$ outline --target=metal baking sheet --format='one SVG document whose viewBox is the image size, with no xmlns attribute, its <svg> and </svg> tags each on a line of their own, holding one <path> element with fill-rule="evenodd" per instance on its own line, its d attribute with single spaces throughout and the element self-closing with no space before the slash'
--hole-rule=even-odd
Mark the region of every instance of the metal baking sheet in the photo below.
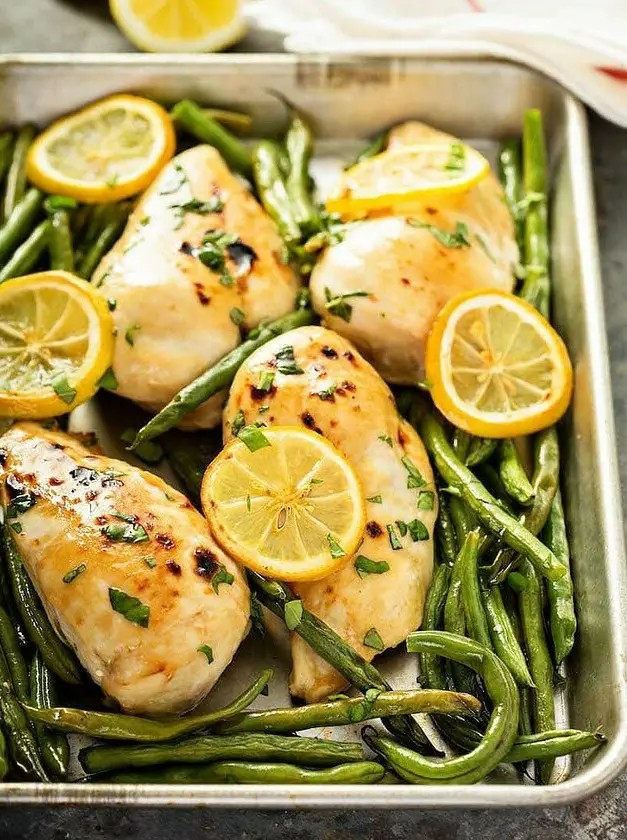
<svg viewBox="0 0 627 840">
<path fill-rule="evenodd" d="M 520 133 L 523 110 L 540 106 L 545 115 L 552 172 L 552 243 L 556 322 L 569 347 L 575 370 L 575 399 L 562 427 L 564 493 L 571 541 L 579 623 L 579 639 L 569 662 L 569 687 L 557 696 L 560 724 L 591 729 L 602 726 L 610 741 L 587 761 L 580 756 L 558 764 L 559 784 L 543 788 L 521 783 L 507 772 L 474 787 L 387 785 L 363 786 L 202 786 L 8 783 L 0 785 L 0 803 L 254 807 L 497 807 L 561 805 L 577 801 L 609 783 L 627 763 L 627 589 L 609 373 L 586 123 L 583 107 L 552 81 L 528 70 L 492 60 L 449 58 L 340 59 L 244 55 L 188 57 L 55 55 L 0 58 L 0 123 L 45 122 L 99 97 L 121 91 L 141 93 L 167 103 L 183 97 L 247 111 L 254 117 L 254 135 L 273 136 L 285 127 L 285 112 L 272 91 L 280 91 L 310 115 L 319 139 L 314 172 L 323 183 L 372 133 L 397 122 L 415 117 L 469 140 L 492 157 L 502 137 Z M 288 703 L 286 647 L 279 631 L 271 644 L 249 636 L 207 701 L 208 708 L 223 704 L 268 663 L 277 670 L 269 696 L 258 700 L 257 707 Z M 119 455 L 118 429 L 131 424 L 133 408 L 107 395 L 73 413 L 72 427 L 98 430 L 106 452 Z M 396 687 L 416 686 L 416 659 L 393 651 L 381 657 L 381 668 Z M 354 737 L 355 731 L 325 731 L 325 736 Z"/>
</svg>

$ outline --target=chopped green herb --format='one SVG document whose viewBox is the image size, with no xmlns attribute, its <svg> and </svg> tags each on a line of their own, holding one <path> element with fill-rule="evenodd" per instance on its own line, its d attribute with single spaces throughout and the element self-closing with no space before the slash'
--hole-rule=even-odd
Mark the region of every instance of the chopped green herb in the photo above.
<svg viewBox="0 0 627 840">
<path fill-rule="evenodd" d="M 407 533 L 408 527 L 406 523 L 404 521 L 400 520 L 396 520 L 395 523 L 397 527 L 401 537 L 404 537 Z"/>
<path fill-rule="evenodd" d="M 371 648 L 378 651 L 384 651 L 384 644 L 382 639 L 376 628 L 372 627 L 368 631 L 364 637 L 363 642 L 364 646 Z"/>
<path fill-rule="evenodd" d="M 259 383 L 257 387 L 257 390 L 265 392 L 269 392 L 273 385 L 275 374 L 273 371 L 262 371 Z"/>
<path fill-rule="evenodd" d="M 303 606 L 301 600 L 292 600 L 285 603 L 284 612 L 285 622 L 288 629 L 293 630 L 300 624 L 303 613 Z"/>
<path fill-rule="evenodd" d="M 245 313 L 242 309 L 237 307 L 233 307 L 230 311 L 230 318 L 233 323 L 237 326 L 241 325 L 245 319 Z"/>
<path fill-rule="evenodd" d="M 418 519 L 414 519 L 408 523 L 408 529 L 411 537 L 414 542 L 428 540 L 429 536 L 426 526 Z"/>
<path fill-rule="evenodd" d="M 395 531 L 393 524 L 387 524 L 386 527 L 388 534 L 391 547 L 394 550 L 398 550 L 402 549 L 402 545 Z"/>
<path fill-rule="evenodd" d="M 157 442 L 152 440 L 142 442 L 132 451 L 138 458 L 148 464 L 156 464 L 160 462 L 164 456 L 164 451 L 161 445 Z M 131 428 L 127 428 L 121 433 L 120 440 L 124 443 L 130 445 L 134 442 L 137 433 L 135 429 Z"/>
<path fill-rule="evenodd" d="M 130 523 L 126 525 L 111 524 L 101 527 L 101 533 L 108 538 L 114 541 L 132 543 L 148 542 L 149 537 L 143 526 L 139 524 Z"/>
<path fill-rule="evenodd" d="M 371 574 L 381 575 L 390 569 L 389 564 L 385 561 L 374 561 L 363 555 L 358 555 L 354 562 L 354 566 L 360 578 L 362 579 Z"/>
<path fill-rule="evenodd" d="M 198 259 L 208 268 L 220 274 L 220 282 L 226 286 L 231 286 L 234 281 L 226 262 L 229 247 L 240 241 L 238 236 L 224 231 L 212 230 L 206 232 L 203 238 L 203 242 L 197 253 Z"/>
<path fill-rule="evenodd" d="M 144 216 L 139 221 L 139 223 L 142 227 L 147 225 L 150 221 L 150 216 Z"/>
<path fill-rule="evenodd" d="M 332 534 L 328 533 L 327 536 L 327 543 L 328 541 L 331 556 L 336 559 L 344 556 L 347 554 L 344 550 L 335 539 Z"/>
<path fill-rule="evenodd" d="M 170 178 L 171 186 L 169 185 L 160 191 L 160 195 L 168 195 L 177 192 L 188 180 L 187 176 L 184 169 L 180 164 L 175 162 L 172 167 L 174 175 Z"/>
<path fill-rule="evenodd" d="M 18 534 L 22 533 L 23 529 L 21 523 L 16 521 L 12 521 L 14 522 L 9 522 L 9 524 L 13 531 Z"/>
<path fill-rule="evenodd" d="M 85 571 L 87 567 L 85 563 L 80 564 L 65 574 L 62 579 L 64 583 L 68 584 L 74 581 L 81 573 Z"/>
<path fill-rule="evenodd" d="M 435 496 L 434 492 L 427 490 L 421 490 L 419 493 L 417 503 L 417 508 L 420 510 L 433 510 L 434 508 Z"/>
<path fill-rule="evenodd" d="M 333 382 L 329 387 L 322 391 L 316 392 L 316 394 L 320 399 L 324 401 L 329 400 L 333 400 L 334 399 L 333 395 L 337 388 L 337 385 Z"/>
<path fill-rule="evenodd" d="M 382 499 L 381 495 L 378 494 L 373 496 L 365 498 L 367 502 L 369 502 L 377 504 L 382 504 Z"/>
<path fill-rule="evenodd" d="M 321 484 L 325 482 L 321 479 L 312 478 L 311 480 L 310 478 L 310 484 L 314 485 L 315 484 Z"/>
<path fill-rule="evenodd" d="M 362 290 L 358 290 L 334 296 L 329 288 L 325 286 L 325 292 L 326 302 L 325 307 L 327 311 L 341 318 L 347 322 L 350 322 L 352 313 L 352 306 L 346 302 L 348 299 L 360 297 L 369 297 L 369 292 Z"/>
<path fill-rule="evenodd" d="M 75 398 L 77 393 L 76 390 L 69 385 L 65 372 L 59 373 L 50 380 L 50 384 L 57 395 L 65 404 L 71 404 Z"/>
<path fill-rule="evenodd" d="M 466 247 L 470 245 L 467 225 L 462 222 L 457 222 L 455 232 L 447 231 L 436 226 L 416 219 L 409 219 L 408 223 L 414 227 L 428 230 L 437 241 L 446 248 L 457 248 Z"/>
<path fill-rule="evenodd" d="M 198 647 L 197 651 L 202 653 L 206 656 L 208 664 L 212 664 L 214 660 L 212 648 L 205 644 Z"/>
<path fill-rule="evenodd" d="M 29 510 L 36 504 L 37 498 L 34 493 L 30 492 L 27 488 L 22 485 L 14 483 L 12 489 L 13 492 L 19 488 L 21 488 L 20 492 L 13 496 L 12 500 L 6 509 L 6 513 L 7 519 L 11 519 L 15 518 L 19 515 L 25 513 Z"/>
<path fill-rule="evenodd" d="M 149 555 L 143 558 L 145 564 L 151 569 L 156 567 L 157 566 L 157 562 L 155 560 L 153 555 Z"/>
<path fill-rule="evenodd" d="M 109 588 L 109 598 L 112 609 L 119 613 L 131 622 L 143 627 L 147 627 L 149 623 L 150 613 L 150 608 L 139 599 L 128 594 L 116 588 Z"/>
<path fill-rule="evenodd" d="M 270 407 L 269 405 L 261 405 L 258 410 L 259 414 L 262 414 L 268 411 Z"/>
<path fill-rule="evenodd" d="M 404 455 L 400 460 L 409 474 L 407 484 L 408 489 L 413 489 L 422 487 L 427 483 L 420 472 L 408 456 Z"/>
<path fill-rule="evenodd" d="M 118 387 L 118 382 L 116 378 L 112 368 L 110 366 L 105 372 L 98 382 L 98 386 L 110 390 L 116 390 Z"/>
<path fill-rule="evenodd" d="M 241 429 L 238 433 L 238 438 L 244 442 L 248 449 L 253 452 L 271 445 L 267 438 L 256 425 L 249 425 Z"/>
<path fill-rule="evenodd" d="M 113 299 L 107 299 L 107 304 L 110 311 L 115 311 L 115 310 L 117 306 L 117 300 Z"/>
<path fill-rule="evenodd" d="M 303 369 L 299 367 L 295 360 L 294 349 L 292 345 L 286 345 L 275 353 L 275 362 L 277 370 L 284 375 L 298 375 L 303 373 Z"/>
<path fill-rule="evenodd" d="M 266 630 L 263 618 L 263 612 L 262 607 L 254 592 L 251 591 L 250 596 L 250 616 L 253 630 L 257 632 L 261 638 L 265 638 Z"/>
<path fill-rule="evenodd" d="M 58 195 L 49 195 L 44 202 L 44 206 L 47 212 L 51 212 L 55 210 L 64 209 L 75 209 L 78 205 L 78 201 L 74 198 Z"/>
<path fill-rule="evenodd" d="M 116 510 L 111 513 L 116 518 L 126 522 L 135 523 L 137 522 L 137 517 L 133 515 L 129 514 L 125 514 Z"/>
<path fill-rule="evenodd" d="M 125 340 L 132 348 L 135 344 L 135 334 L 141 329 L 141 325 L 135 324 L 128 327 L 125 332 Z"/>
<path fill-rule="evenodd" d="M 186 213 L 194 213 L 200 215 L 212 214 L 221 212 L 224 208 L 224 204 L 220 197 L 214 196 L 207 201 L 202 201 L 196 198 L 193 198 L 183 203 L 170 205 L 170 208 L 174 210 L 175 214 L 176 224 L 174 229 L 177 230 L 182 227 Z"/>
<path fill-rule="evenodd" d="M 450 171 L 462 171 L 465 167 L 465 162 L 466 154 L 465 147 L 462 143 L 456 142 L 451 143 L 449 158 L 444 168 Z"/>
<path fill-rule="evenodd" d="M 388 435 L 380 435 L 379 434 L 378 439 L 386 443 L 391 447 L 393 447 L 393 445 L 392 438 Z"/>
<path fill-rule="evenodd" d="M 211 584 L 213 589 L 216 594 L 219 594 L 219 584 L 232 585 L 234 581 L 234 576 L 226 571 L 224 564 L 218 564 L 218 570 L 213 575 L 211 579 Z"/>
<path fill-rule="evenodd" d="M 251 499 L 250 495 L 247 495 L 246 498 L 246 503 L 247 511 L 250 512 L 251 512 Z"/>
<path fill-rule="evenodd" d="M 242 409 L 240 409 L 235 416 L 232 425 L 231 431 L 236 437 L 246 424 L 245 416 Z"/>
</svg>

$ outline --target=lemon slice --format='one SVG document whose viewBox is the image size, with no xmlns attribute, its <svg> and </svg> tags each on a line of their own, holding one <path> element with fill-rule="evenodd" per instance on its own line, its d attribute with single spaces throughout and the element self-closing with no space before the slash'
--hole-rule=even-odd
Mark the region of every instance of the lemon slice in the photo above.
<svg viewBox="0 0 627 840">
<path fill-rule="evenodd" d="M 496 438 L 512 437 L 529 434 L 552 425 L 566 412 L 572 393 L 572 368 L 564 342 L 544 317 L 529 304 L 514 295 L 495 290 L 466 293 L 451 300 L 444 308 L 434 323 L 426 344 L 426 376 L 431 385 L 431 395 L 437 407 L 456 426 L 475 435 Z"/>
<path fill-rule="evenodd" d="M 28 177 L 34 185 L 47 192 L 70 196 L 87 203 L 116 201 L 137 194 L 146 188 L 165 164 L 174 154 L 176 141 L 173 125 L 168 113 L 155 102 L 133 95 L 116 95 L 104 99 L 54 123 L 36 138 L 29 151 L 26 164 Z"/>
<path fill-rule="evenodd" d="M 362 215 L 369 211 L 387 209 L 437 196 L 466 191 L 476 184 L 489 170 L 489 163 L 479 152 L 459 142 L 413 145 L 391 149 L 371 158 L 366 158 L 343 173 L 335 189 L 325 202 L 327 210 L 349 217 Z"/>
<path fill-rule="evenodd" d="M 246 27 L 241 14 L 242 0 L 110 0 L 110 11 L 118 27 L 133 44 L 142 50 L 154 52 L 208 52 L 220 50 L 234 43 L 244 35 Z"/>
<path fill-rule="evenodd" d="M 67 413 L 95 393 L 100 379 L 111 364 L 113 352 L 113 323 L 105 300 L 86 282 L 66 272 L 50 271 L 9 280 L 0 285 L 0 417 L 23 418 L 45 418 Z"/>
<path fill-rule="evenodd" d="M 261 428 L 249 425 L 227 445 L 209 467 L 204 476 L 201 493 L 202 506 L 216 540 L 234 559 L 265 576 L 286 581 L 316 580 L 325 577 L 348 560 L 358 547 L 365 525 L 365 504 L 360 483 L 352 468 L 339 451 L 320 435 L 298 427 Z"/>
</svg>

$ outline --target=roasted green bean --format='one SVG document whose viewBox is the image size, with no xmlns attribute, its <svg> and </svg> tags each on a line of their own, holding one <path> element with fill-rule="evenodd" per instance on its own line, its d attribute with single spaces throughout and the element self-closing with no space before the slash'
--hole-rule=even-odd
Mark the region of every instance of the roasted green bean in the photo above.
<svg viewBox="0 0 627 840">
<path fill-rule="evenodd" d="M 301 238 L 301 230 L 281 172 L 279 160 L 279 150 L 277 144 L 268 140 L 262 140 L 255 145 L 252 154 L 253 177 L 257 193 L 266 211 L 275 223 L 283 239 L 288 245 L 299 242 Z"/>
<path fill-rule="evenodd" d="M 18 700 L 27 701 L 30 695 L 29 688 L 29 680 L 27 666 L 20 646 L 20 642 L 9 614 L 4 608 L 0 607 L 0 646 L 4 652 L 10 675 L 13 690 Z"/>
<path fill-rule="evenodd" d="M 521 252 L 524 246 L 524 215 L 521 204 L 523 187 L 522 182 L 521 153 L 521 144 L 519 139 L 509 139 L 504 142 L 499 155 L 499 173 L 505 196 L 515 227 L 517 243 Z"/>
<path fill-rule="evenodd" d="M 447 499 L 441 493 L 438 502 L 438 516 L 435 529 L 437 544 L 439 548 L 439 559 L 448 565 L 452 566 L 459 550 L 454 526 L 451 518 Z"/>
<path fill-rule="evenodd" d="M 74 271 L 74 255 L 69 212 L 65 209 L 59 208 L 53 210 L 50 214 L 49 246 L 50 252 L 50 267 L 54 270 Z"/>
<path fill-rule="evenodd" d="M 39 723 L 34 721 L 33 726 L 43 761 L 48 770 L 55 776 L 63 779 L 67 777 L 69 758 L 69 747 L 67 739 L 63 733 L 51 730 Z M 33 659 L 30 670 L 30 701 L 36 706 L 42 708 L 50 708 L 57 704 L 57 696 L 54 674 L 47 668 L 38 650 Z"/>
<path fill-rule="evenodd" d="M 7 173 L 3 206 L 3 218 L 8 220 L 24 196 L 26 189 L 26 157 L 36 131 L 35 126 L 27 125 L 21 128 L 17 135 L 13 149 L 13 156 Z"/>
<path fill-rule="evenodd" d="M 196 102 L 187 99 L 179 101 L 172 109 L 171 114 L 174 120 L 187 131 L 198 139 L 215 147 L 231 169 L 248 178 L 252 176 L 252 161 L 250 152 L 245 145 L 215 120 L 210 118 Z"/>
<path fill-rule="evenodd" d="M 466 466 L 473 468 L 482 464 L 490 458 L 495 451 L 499 442 L 495 439 L 473 437 L 471 441 L 465 462 Z"/>
<path fill-rule="evenodd" d="M 24 196 L 0 229 L 0 265 L 4 264 L 20 243 L 29 236 L 40 210 L 43 199 L 43 195 L 38 189 L 31 188 Z"/>
<path fill-rule="evenodd" d="M 517 639 L 516 634 L 504 604 L 500 589 L 495 586 L 482 589 L 482 595 L 485 614 L 489 628 L 493 646 L 496 653 L 509 669 L 518 684 L 524 686 L 534 686 L 530 675 L 523 652 Z"/>
<path fill-rule="evenodd" d="M 569 571 L 558 581 L 547 582 L 547 592 L 549 604 L 550 627 L 556 663 L 559 665 L 568 655 L 572 649 L 576 633 L 577 623 L 574 606 L 573 584 L 570 572 L 570 555 L 560 491 L 558 487 L 543 533 L 544 539 L 547 545 Z"/>
<path fill-rule="evenodd" d="M 527 476 L 520 458 L 514 440 L 506 439 L 500 444 L 499 472 L 503 485 L 508 495 L 515 501 L 524 506 L 531 504 L 534 498 L 534 489 Z"/>
<path fill-rule="evenodd" d="M 578 751 L 595 748 L 607 740 L 600 732 L 570 731 L 561 732 L 557 730 L 550 733 L 540 733 L 531 740 L 526 742 L 519 738 L 508 755 L 506 761 L 513 763 L 535 760 L 552 764 L 555 757 L 571 754 Z"/>
<path fill-rule="evenodd" d="M 0 283 L 13 278 L 27 274 L 35 267 L 44 252 L 48 248 L 50 240 L 51 222 L 47 220 L 40 223 L 27 238 L 15 251 L 0 271 Z"/>
<path fill-rule="evenodd" d="M 309 167 L 313 146 L 313 140 L 311 130 L 304 118 L 297 110 L 290 106 L 291 116 L 291 122 L 285 137 L 284 143 L 288 160 L 288 170 L 286 178 L 286 187 L 292 208 L 295 221 L 305 236 L 309 236 L 320 230 L 321 222 L 319 212 L 311 194 Z"/>
<path fill-rule="evenodd" d="M 541 112 L 535 108 L 525 111 L 523 133 L 523 174 L 525 211 L 524 244 L 525 268 L 526 276 L 519 295 L 534 306 L 548 320 L 550 312 L 549 243 L 548 233 L 546 151 Z"/>
<path fill-rule="evenodd" d="M 478 571 L 478 563 L 481 538 L 477 531 L 471 531 L 466 537 L 460 553 L 460 572 L 462 595 L 462 600 L 466 626 L 469 636 L 488 649 L 492 649 L 492 641 L 480 590 Z"/>
</svg>

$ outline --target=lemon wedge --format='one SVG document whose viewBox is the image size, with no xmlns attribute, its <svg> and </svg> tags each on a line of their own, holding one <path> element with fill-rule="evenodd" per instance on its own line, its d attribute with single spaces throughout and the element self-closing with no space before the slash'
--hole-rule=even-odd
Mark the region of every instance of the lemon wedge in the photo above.
<svg viewBox="0 0 627 840">
<path fill-rule="evenodd" d="M 115 95 L 99 101 L 54 123 L 36 138 L 29 151 L 26 164 L 28 178 L 34 185 L 47 192 L 70 196 L 87 203 L 110 202 L 129 197 L 146 189 L 175 151 L 176 139 L 171 118 L 161 106 L 151 100 L 131 95 Z"/>
<path fill-rule="evenodd" d="M 365 525 L 365 504 L 361 485 L 353 469 L 338 450 L 319 434 L 297 427 L 264 428 L 249 426 L 240 431 L 239 437 L 230 441 L 209 467 L 204 476 L 201 493 L 202 506 L 216 540 L 234 559 L 265 576 L 286 581 L 305 581 L 323 578 L 348 561 L 359 545 Z"/>
<path fill-rule="evenodd" d="M 456 141 L 451 143 L 423 144 L 393 148 L 373 157 L 364 159 L 343 173 L 337 185 L 326 201 L 326 209 L 349 218 L 359 216 L 371 211 L 389 209 L 431 198 L 466 191 L 476 184 L 489 170 L 489 163 L 477 150 Z"/>
<path fill-rule="evenodd" d="M 91 397 L 98 388 L 99 381 L 110 366 L 113 354 L 113 323 L 105 300 L 86 282 L 66 272 L 50 271 L 9 280 L 0 285 L 0 418 L 46 418 L 66 413 Z"/>
<path fill-rule="evenodd" d="M 431 385 L 430 392 L 437 407 L 454 425 L 477 436 L 507 438 L 530 434 L 553 425 L 566 412 L 572 393 L 572 366 L 564 342 L 546 319 L 529 304 L 514 295 L 495 290 L 466 293 L 451 300 L 440 313 L 433 325 L 426 344 L 426 376 Z"/>
</svg>

